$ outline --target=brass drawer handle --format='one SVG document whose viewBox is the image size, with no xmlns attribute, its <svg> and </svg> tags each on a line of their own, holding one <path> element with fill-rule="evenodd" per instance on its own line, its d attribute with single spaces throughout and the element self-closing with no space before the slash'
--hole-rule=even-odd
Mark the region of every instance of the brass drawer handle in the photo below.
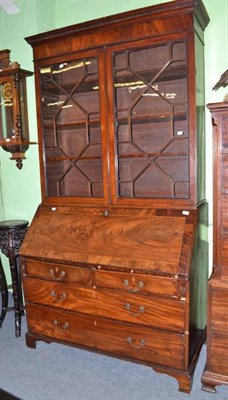
<svg viewBox="0 0 228 400">
<path fill-rule="evenodd" d="M 139 289 L 142 289 L 144 286 L 144 282 L 143 281 L 139 281 L 137 285 Z"/>
<path fill-rule="evenodd" d="M 125 306 L 124 306 L 127 311 L 130 311 L 130 314 L 137 317 L 138 316 L 140 316 L 145 310 L 144 306 L 139 306 L 138 308 L 138 312 L 136 313 L 132 311 L 131 312 L 132 307 L 130 303 L 126 303 Z"/>
<path fill-rule="evenodd" d="M 66 272 L 62 270 L 59 274 L 58 271 L 54 271 L 53 269 L 49 269 L 49 274 L 50 274 L 52 279 L 56 281 L 63 280 L 66 275 Z"/>
<path fill-rule="evenodd" d="M 109 215 L 109 210 L 105 209 L 102 213 L 102 214 L 104 217 L 108 217 Z"/>
<path fill-rule="evenodd" d="M 63 323 L 59 321 L 55 320 L 54 319 L 53 323 L 56 327 L 62 330 L 63 330 L 69 329 L 69 325 L 70 326 L 68 322 Z"/>
<path fill-rule="evenodd" d="M 140 280 L 139 282 L 134 284 L 134 286 L 130 286 L 129 280 L 128 279 L 124 279 L 123 283 L 126 288 L 130 291 L 135 293 L 139 291 L 139 290 L 144 288 L 144 282 Z"/>
<path fill-rule="evenodd" d="M 64 292 L 60 294 L 56 293 L 53 289 L 53 291 L 50 292 L 52 293 L 50 293 L 53 298 L 54 296 L 55 300 L 57 300 L 59 302 L 60 302 L 66 299 L 67 297 L 66 293 Z"/>
<path fill-rule="evenodd" d="M 127 337 L 127 341 L 133 348 L 138 349 L 142 349 L 140 348 L 144 347 L 146 341 L 144 340 L 146 339 L 141 339 L 139 343 L 139 345 L 138 345 L 135 343 L 133 342 L 137 342 L 135 340 L 130 337 Z"/>
</svg>

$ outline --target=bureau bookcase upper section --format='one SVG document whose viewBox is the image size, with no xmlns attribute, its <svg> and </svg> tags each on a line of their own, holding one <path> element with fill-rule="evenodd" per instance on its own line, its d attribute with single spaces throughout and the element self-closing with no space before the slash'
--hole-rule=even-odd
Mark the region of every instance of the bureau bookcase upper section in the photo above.
<svg viewBox="0 0 228 400">
<path fill-rule="evenodd" d="M 43 202 L 49 203 L 145 206 L 167 208 L 194 208 L 204 197 L 203 179 L 204 173 L 204 89 L 203 32 L 209 20 L 205 9 L 201 1 L 177 1 L 137 10 L 37 35 L 26 39 L 33 46 L 35 69 Z"/>
</svg>

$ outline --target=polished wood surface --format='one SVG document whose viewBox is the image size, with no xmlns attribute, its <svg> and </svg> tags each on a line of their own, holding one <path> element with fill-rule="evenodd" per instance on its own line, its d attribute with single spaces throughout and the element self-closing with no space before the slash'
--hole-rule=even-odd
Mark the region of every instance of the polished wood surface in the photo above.
<svg viewBox="0 0 228 400">
<path fill-rule="evenodd" d="M 214 192 L 213 197 L 213 217 L 214 229 L 213 234 L 214 238 L 213 247 L 213 262 L 214 266 L 212 275 L 209 282 L 208 297 L 207 352 L 207 357 L 205 369 L 202 376 L 203 389 L 207 391 L 215 393 L 217 385 L 228 384 L 228 365 L 227 361 L 228 351 L 228 343 L 227 339 L 228 329 L 228 237 L 227 233 L 228 221 L 228 212 L 227 204 L 228 200 L 227 191 L 227 173 L 228 161 L 227 157 L 228 135 L 228 103 L 215 103 L 207 105 L 211 113 L 213 129 L 213 188 Z"/>
<path fill-rule="evenodd" d="M 76 283 L 84 285 L 91 284 L 92 280 L 92 275 L 90 270 L 83 268 L 78 267 L 73 269 L 72 266 L 66 265 L 59 265 L 54 263 L 50 263 L 32 260 L 29 260 L 29 262 L 26 262 L 26 276 L 34 278 L 48 279 L 54 281 L 68 283 Z M 25 267 L 23 271 L 25 274 Z"/>
<path fill-rule="evenodd" d="M 143 360 L 157 370 L 170 374 L 178 380 L 181 390 L 190 391 L 195 364 L 199 350 L 199 343 L 203 343 L 203 327 L 196 321 L 199 310 L 199 295 L 201 299 L 204 290 L 202 285 L 208 273 L 203 268 L 199 274 L 198 262 L 191 262 L 194 251 L 198 212 L 192 211 L 186 216 L 177 211 L 147 211 L 146 228 L 149 220 L 160 219 L 161 227 L 169 221 L 182 227 L 181 240 L 179 230 L 175 233 L 179 242 L 178 262 L 171 264 L 167 258 L 167 248 L 164 243 L 164 232 L 157 228 L 156 235 L 156 244 L 158 249 L 163 246 L 164 260 L 160 254 L 160 261 L 144 263 L 142 258 L 135 262 L 131 261 L 133 247 L 124 263 L 117 263 L 123 258 L 113 257 L 113 263 L 105 263 L 106 258 L 102 249 L 110 242 L 113 236 L 103 236 L 103 243 L 100 236 L 100 263 L 82 261 L 78 259 L 76 253 L 71 257 L 69 250 L 65 257 L 64 248 L 60 259 L 58 249 L 52 246 L 49 247 L 49 253 L 44 253 L 42 237 L 36 229 L 31 228 L 21 249 L 21 264 L 29 330 L 26 339 L 28 346 L 34 347 L 36 340 L 50 341 L 55 340 L 100 350 L 119 356 L 126 356 L 130 359 Z M 158 359 L 144 349 L 144 340 L 148 341 L 152 333 L 151 329 L 155 330 L 159 348 L 166 335 L 175 338 L 179 342 L 170 345 L 174 348 L 181 342 L 180 357 L 183 368 L 179 373 L 180 363 L 176 363 L 175 371 L 170 369 L 173 365 L 166 355 L 161 353 Z M 101 329 L 108 329 L 113 323 L 118 325 L 119 335 L 125 344 L 111 346 L 109 341 L 115 341 L 115 330 L 110 328 L 110 336 L 100 332 L 97 341 L 104 340 L 104 347 L 94 343 L 81 326 L 82 321 L 88 321 L 92 318 L 96 328 L 98 321 L 102 322 Z M 51 210 L 47 211 L 47 206 L 42 206 L 41 220 L 49 230 L 45 236 L 49 236 L 58 229 L 53 222 Z M 93 256 L 94 245 L 87 242 L 82 254 Z M 131 352 L 126 344 L 127 338 L 130 342 L 131 347 L 143 349 L 139 356 Z M 101 222 L 100 228 L 109 217 L 102 216 L 97 208 L 94 213 Z M 68 219 L 70 223 L 69 232 L 74 231 L 74 215 L 73 210 Z M 138 222 L 136 210 L 127 210 L 127 215 Z M 81 214 L 85 217 L 81 210 L 77 210 L 75 221 L 81 220 Z M 68 325 L 77 326 L 77 333 L 68 329 Z M 117 221 L 121 220 L 122 211 L 118 208 Z M 48 316 L 48 320 L 40 316 L 39 309 Z M 84 237 L 84 231 L 77 228 L 78 235 Z M 60 206 L 60 217 L 66 215 Z M 113 220 L 115 236 L 116 234 L 115 217 Z M 34 227 L 38 226 L 35 218 Z M 34 310 L 29 313 L 30 306 Z M 51 212 L 51 219 L 47 218 Z M 197 287 L 202 289 L 197 292 Z"/>
<path fill-rule="evenodd" d="M 38 211 L 37 216 L 29 230 L 27 240 L 23 245 L 21 252 L 25 256 L 40 257 L 42 248 L 42 257 L 60 262 L 66 260 L 70 262 L 97 264 L 101 263 L 109 266 L 122 267 L 130 269 L 154 271 L 171 274 L 179 273 L 186 273 L 189 269 L 189 246 L 192 247 L 197 214 L 194 210 L 188 218 L 179 211 L 179 216 L 152 215 L 142 216 L 129 212 L 125 216 L 125 209 L 118 213 L 110 209 L 109 214 L 105 217 L 103 209 L 95 209 L 94 212 L 83 209 L 81 213 L 79 209 L 56 207 L 54 211 L 48 206 L 42 206 Z M 187 246 L 184 245 L 181 252 L 182 243 L 185 237 L 188 241 Z M 84 250 L 89 248 L 89 252 Z M 69 231 L 71 235 L 69 240 Z"/>
<path fill-rule="evenodd" d="M 56 204 L 61 203 L 117 204 L 159 208 L 195 208 L 197 203 L 204 199 L 204 187 L 203 166 L 200 160 L 204 157 L 202 130 L 200 125 L 197 134 L 196 121 L 203 121 L 204 108 L 196 107 L 203 94 L 203 79 L 198 79 L 193 72 L 197 63 L 197 72 L 200 78 L 203 72 L 203 32 L 209 20 L 208 16 L 202 2 L 178 0 L 174 2 L 138 10 L 26 38 L 33 48 L 36 74 L 36 89 L 38 105 L 38 125 L 40 149 L 42 191 L 43 201 Z M 77 136 L 71 134 L 72 130 L 76 130 Z M 195 37 L 193 26 L 198 31 Z M 61 82 L 56 80 L 56 76 L 61 77 Z M 196 167 L 198 157 L 198 176 Z M 150 141 L 151 131 L 154 137 Z M 43 160 L 43 149 L 46 155 Z M 200 48 L 200 58 L 197 52 Z"/>
<path fill-rule="evenodd" d="M 28 327 L 26 338 L 27 345 L 34 348 L 38 340 L 69 344 L 146 364 L 156 371 L 168 374 L 178 380 L 180 391 L 190 392 L 195 368 L 201 347 L 205 338 L 205 314 L 204 310 L 207 270 L 199 224 L 205 208 L 204 169 L 204 108 L 202 104 L 204 88 L 203 33 L 209 19 L 201 0 L 176 1 L 99 19 L 26 38 L 33 48 L 35 72 L 42 195 L 42 202 L 35 215 L 20 252 Z"/>
<path fill-rule="evenodd" d="M 184 368 L 184 337 L 183 335 L 166 331 L 149 329 L 140 325 L 136 326 L 129 325 L 89 315 L 81 315 L 60 310 L 44 307 L 40 305 L 28 305 L 27 311 L 30 331 L 39 334 L 46 336 L 47 338 L 55 338 L 63 340 L 109 352 L 110 354 L 121 355 L 136 359 L 178 368 Z"/>
<path fill-rule="evenodd" d="M 128 322 L 138 323 L 155 327 L 159 326 L 162 329 L 166 329 L 171 331 L 184 332 L 185 328 L 185 300 L 181 301 L 149 297 L 130 293 L 121 293 L 117 291 L 114 292 L 106 290 L 92 289 L 81 287 L 75 287 L 75 285 L 68 284 L 67 287 L 63 284 L 58 283 L 42 282 L 40 280 L 30 279 L 28 280 L 24 279 L 24 288 L 27 295 L 27 302 L 42 304 L 79 312 L 83 309 L 83 313 L 88 314 L 98 315 Z"/>
</svg>

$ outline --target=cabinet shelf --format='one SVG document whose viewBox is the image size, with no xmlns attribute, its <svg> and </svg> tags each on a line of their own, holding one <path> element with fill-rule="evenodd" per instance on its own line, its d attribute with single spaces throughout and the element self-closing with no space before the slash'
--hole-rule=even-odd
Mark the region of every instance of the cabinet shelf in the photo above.
<svg viewBox="0 0 228 400">
<path fill-rule="evenodd" d="M 139 158 L 137 159 L 144 158 L 145 158 L 145 154 L 150 158 L 156 157 L 164 157 L 162 158 L 169 157 L 186 157 L 189 155 L 185 152 L 181 153 L 166 152 L 166 153 L 161 152 L 160 154 L 159 152 L 153 153 L 148 153 L 146 151 L 144 155 L 143 153 L 136 154 L 132 153 L 133 154 L 118 155 L 118 158 L 121 159 L 127 159 L 125 158 L 132 159 L 130 158 L 134 159 Z"/>
<path fill-rule="evenodd" d="M 161 69 L 154 69 L 143 71 L 135 71 L 135 73 L 127 70 L 128 69 L 117 70 L 119 76 L 115 78 L 114 86 L 118 88 L 119 87 L 127 89 L 142 85 L 145 83 L 148 84 L 151 82 L 153 76 L 157 76 Z M 179 81 L 187 78 L 187 69 L 185 65 L 177 67 L 175 66 L 166 68 L 158 77 L 156 80 L 156 84 L 171 81 Z M 53 101 L 54 95 L 58 96 L 62 96 L 64 93 L 59 86 L 55 85 L 51 82 L 42 82 L 42 92 L 44 97 L 50 97 Z M 95 91 L 99 90 L 99 85 L 97 79 L 93 78 L 91 74 L 91 79 L 87 79 L 87 81 L 80 84 L 75 91 L 75 93 L 91 93 Z M 72 73 L 72 81 L 68 80 L 67 84 L 64 84 L 64 91 L 70 94 L 75 84 L 75 77 Z"/>
<path fill-rule="evenodd" d="M 145 71 L 136 71 L 137 76 L 132 72 L 125 69 L 121 69 L 117 70 L 118 74 L 118 78 L 116 78 L 114 85 L 124 84 L 126 83 L 126 88 L 132 87 L 127 84 L 132 82 L 132 86 L 134 89 L 134 83 L 138 85 L 137 83 L 141 77 L 143 82 L 150 83 L 153 77 L 158 76 L 156 80 L 157 84 L 164 82 L 176 80 L 177 81 L 187 78 L 187 70 L 186 65 L 182 66 L 169 67 L 164 70 L 159 76 L 161 69 L 153 69 Z M 132 77 L 135 77 L 135 82 L 134 80 Z"/>
<path fill-rule="evenodd" d="M 100 160 L 103 158 L 100 156 L 92 156 L 80 157 L 74 156 L 76 157 L 70 156 L 47 156 L 46 159 L 48 161 L 64 161 L 68 160 L 76 162 L 74 161 L 96 160 Z"/>
<path fill-rule="evenodd" d="M 130 120 L 132 124 L 140 124 L 145 125 L 149 123 L 154 123 L 169 122 L 172 117 L 171 112 L 170 114 L 144 115 L 134 116 L 127 118 L 116 118 L 116 123 L 119 125 L 128 125 Z M 100 120 L 89 121 L 89 124 L 83 121 L 78 121 L 63 123 L 56 123 L 56 130 L 58 131 L 71 130 L 85 128 L 88 124 L 90 128 L 100 128 Z M 174 121 L 187 121 L 187 117 L 186 113 L 176 113 L 172 116 Z M 47 119 L 43 119 L 43 125 L 44 129 L 53 129 L 54 123 L 53 125 L 53 120 Z"/>
<path fill-rule="evenodd" d="M 116 118 L 116 122 L 120 125 L 126 125 L 129 123 L 129 119 L 132 123 L 138 124 L 157 123 L 169 121 L 173 116 L 174 121 L 186 121 L 187 117 L 186 113 L 176 113 L 172 115 L 172 113 L 167 114 L 163 113 L 161 114 L 156 114 L 150 115 L 146 114 L 142 115 L 134 115 L 128 118 Z"/>
<path fill-rule="evenodd" d="M 89 125 L 90 128 L 100 128 L 100 120 L 96 120 L 98 121 L 93 121 L 89 122 L 89 124 L 83 121 L 78 121 L 63 123 L 58 123 L 55 125 L 57 127 L 55 128 L 58 132 L 58 130 L 72 130 L 76 129 L 85 128 Z M 54 125 L 53 121 L 49 121 L 45 120 L 44 119 L 43 124 L 44 129 L 52 129 L 54 126 Z"/>
<path fill-rule="evenodd" d="M 120 159 L 127 159 L 125 158 L 132 159 L 130 158 L 135 159 L 145 158 L 145 154 L 150 158 L 153 158 L 154 156 L 159 157 L 164 157 L 162 158 L 169 157 L 186 157 L 189 155 L 185 152 L 176 152 L 178 153 L 170 152 L 165 152 L 167 153 L 161 152 L 162 153 L 156 152 L 158 153 L 145 153 L 146 154 L 141 153 L 138 154 L 134 153 L 122 155 L 118 155 L 119 160 Z M 102 160 L 102 156 L 86 156 L 78 157 L 68 156 L 70 157 L 64 156 L 49 156 L 45 158 L 47 159 L 45 160 L 52 161 L 64 161 L 68 160 L 73 161 L 98 160 Z"/>
</svg>

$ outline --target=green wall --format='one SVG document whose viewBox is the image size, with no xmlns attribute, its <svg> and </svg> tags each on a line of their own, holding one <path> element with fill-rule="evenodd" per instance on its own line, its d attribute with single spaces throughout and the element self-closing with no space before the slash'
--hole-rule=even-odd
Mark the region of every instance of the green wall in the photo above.
<svg viewBox="0 0 228 400">
<path fill-rule="evenodd" d="M 165 2 L 164 0 L 48 0 L 17 0 L 16 3 L 21 11 L 14 15 L 7 15 L 1 8 L 0 13 L 0 49 L 11 49 L 11 61 L 18 61 L 23 68 L 33 70 L 32 49 L 23 38 L 38 33 L 88 20 L 129 10 Z M 22 170 L 17 169 L 14 161 L 9 160 L 9 154 L 0 149 L 0 219 L 26 219 L 31 221 L 37 207 L 41 200 L 40 193 L 39 167 L 38 156 L 38 145 L 32 145 L 29 150 Z M 228 0 L 203 0 L 209 14 L 211 21 L 205 32 L 205 57 L 206 103 L 218 101 L 222 101 L 225 91 L 222 89 L 217 92 L 212 92 L 212 87 L 228 66 Z M 203 234 L 210 244 L 210 266 L 212 258 L 211 254 L 212 228 L 212 146 L 211 142 L 212 138 L 210 118 L 209 112 L 207 111 L 206 129 L 207 133 L 206 144 L 206 189 L 209 202 L 209 231 L 204 230 Z M 37 133 L 35 103 L 34 78 L 30 77 L 28 81 L 28 102 L 30 137 L 32 141 L 37 141 Z"/>
</svg>

